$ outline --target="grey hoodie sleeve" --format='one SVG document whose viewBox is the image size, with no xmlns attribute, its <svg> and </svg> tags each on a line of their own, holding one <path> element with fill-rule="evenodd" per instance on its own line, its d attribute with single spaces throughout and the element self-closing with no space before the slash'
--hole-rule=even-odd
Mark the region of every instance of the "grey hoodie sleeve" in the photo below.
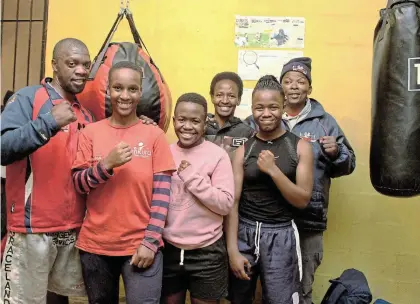
<svg viewBox="0 0 420 304">
<path fill-rule="evenodd" d="M 327 114 L 324 121 L 325 126 L 328 132 L 328 135 L 336 137 L 337 144 L 339 149 L 337 158 L 333 160 L 324 154 L 324 155 L 329 161 L 329 166 L 328 173 L 331 178 L 335 178 L 351 174 L 354 170 L 356 165 L 356 157 L 354 151 L 346 137 L 344 133 L 336 121 L 331 115 Z"/>
</svg>

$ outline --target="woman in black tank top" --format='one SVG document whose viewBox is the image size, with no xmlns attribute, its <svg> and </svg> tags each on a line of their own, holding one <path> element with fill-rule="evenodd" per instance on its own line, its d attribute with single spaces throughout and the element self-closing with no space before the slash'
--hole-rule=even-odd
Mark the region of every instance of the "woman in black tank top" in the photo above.
<svg viewBox="0 0 420 304">
<path fill-rule="evenodd" d="M 226 219 L 226 234 L 232 278 L 230 290 L 230 299 L 232 303 L 252 303 L 254 297 L 257 278 L 262 275 L 263 294 L 264 302 L 270 303 L 289 304 L 298 303 L 300 294 L 301 266 L 299 240 L 296 227 L 293 222 L 292 208 L 305 208 L 310 200 L 313 183 L 313 154 L 310 144 L 282 128 L 281 123 L 285 99 L 280 84 L 274 76 L 266 75 L 259 80 L 252 94 L 252 110 L 254 119 L 259 128 L 259 132 L 244 145 L 237 149 L 233 161 L 233 166 L 235 181 L 235 207 Z"/>
</svg>

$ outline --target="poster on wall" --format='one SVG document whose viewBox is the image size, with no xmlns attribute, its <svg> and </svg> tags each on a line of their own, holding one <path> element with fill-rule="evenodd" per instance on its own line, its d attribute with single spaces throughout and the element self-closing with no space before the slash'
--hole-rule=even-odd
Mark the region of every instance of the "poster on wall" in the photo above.
<svg viewBox="0 0 420 304">
<path fill-rule="evenodd" d="M 244 88 L 243 90 L 243 94 L 242 96 L 240 105 L 236 107 L 235 114 L 235 116 L 241 119 L 245 119 L 250 115 L 252 114 L 251 105 L 252 107 L 252 93 L 253 89 L 248 88 Z"/>
<path fill-rule="evenodd" d="M 238 73 L 240 77 L 244 80 L 257 80 L 261 77 L 265 75 L 270 74 L 278 77 L 284 64 L 290 60 L 290 59 L 303 56 L 303 51 L 294 51 L 272 50 L 252 50 L 249 49 L 245 50 L 238 50 Z"/>
<path fill-rule="evenodd" d="M 268 17 L 246 16 L 236 16 L 235 29 L 235 45 L 239 47 L 264 48 L 295 48 L 300 49 L 304 48 L 305 24 L 305 18 L 301 17 Z"/>
</svg>

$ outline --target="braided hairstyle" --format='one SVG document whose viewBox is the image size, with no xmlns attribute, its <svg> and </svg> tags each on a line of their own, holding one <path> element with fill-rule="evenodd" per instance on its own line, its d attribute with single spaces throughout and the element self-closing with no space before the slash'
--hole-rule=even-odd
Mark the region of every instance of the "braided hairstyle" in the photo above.
<svg viewBox="0 0 420 304">
<path fill-rule="evenodd" d="M 265 90 L 269 90 L 278 91 L 280 94 L 282 101 L 282 107 L 286 106 L 285 105 L 286 98 L 285 97 L 284 91 L 279 81 L 275 76 L 271 75 L 265 75 L 259 79 L 252 93 L 252 99 L 257 91 Z"/>
<path fill-rule="evenodd" d="M 281 86 L 281 85 L 275 76 L 271 75 L 265 75 L 259 79 L 252 93 L 253 97 L 256 91 L 265 90 L 272 90 L 280 92 L 281 96 L 284 98 L 284 92 Z"/>
<path fill-rule="evenodd" d="M 189 102 L 194 103 L 200 105 L 204 108 L 204 112 L 205 116 L 203 117 L 207 117 L 207 102 L 205 98 L 201 95 L 197 93 L 187 93 L 183 94 L 178 98 L 176 103 L 175 105 L 174 114 L 175 112 L 177 107 L 180 103 L 185 102 Z"/>
</svg>

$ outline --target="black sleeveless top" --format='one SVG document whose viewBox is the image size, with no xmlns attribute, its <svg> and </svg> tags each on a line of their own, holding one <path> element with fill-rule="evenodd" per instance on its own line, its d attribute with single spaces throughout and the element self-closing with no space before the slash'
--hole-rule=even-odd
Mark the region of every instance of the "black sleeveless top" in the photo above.
<svg viewBox="0 0 420 304">
<path fill-rule="evenodd" d="M 265 141 L 260 139 L 255 136 L 251 138 L 245 143 L 244 162 L 244 178 L 242 191 L 239 206 L 239 215 L 249 220 L 256 221 L 269 224 L 282 223 L 292 220 L 292 207 L 289 202 L 285 199 L 270 176 L 259 169 L 257 163 L 259 155 L 262 150 L 268 150 L 272 152 L 276 158 L 275 163 L 286 176 L 294 183 L 296 183 L 296 170 L 298 162 L 297 149 L 297 145 L 300 138 L 292 133 L 286 131 L 283 135 L 271 141 Z"/>
</svg>

